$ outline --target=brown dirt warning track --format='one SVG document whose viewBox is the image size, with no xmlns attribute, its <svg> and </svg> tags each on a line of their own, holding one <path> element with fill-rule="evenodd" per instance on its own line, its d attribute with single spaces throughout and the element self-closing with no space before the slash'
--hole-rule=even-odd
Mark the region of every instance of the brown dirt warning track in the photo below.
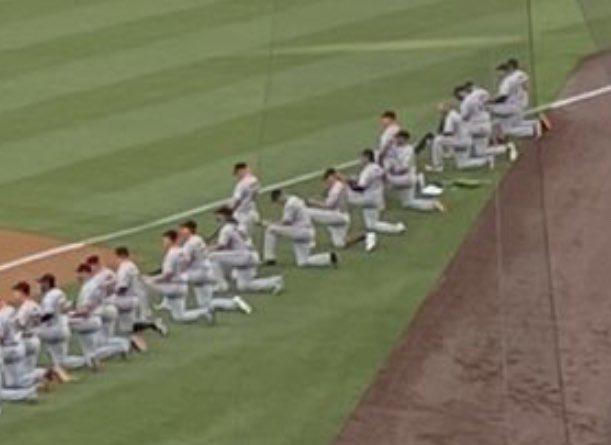
<svg viewBox="0 0 611 445">
<path fill-rule="evenodd" d="M 10 299 L 12 285 L 21 280 L 28 281 L 34 287 L 34 280 L 43 274 L 49 272 L 55 274 L 62 285 L 75 280 L 75 268 L 87 255 L 96 254 L 106 259 L 110 259 L 110 253 L 108 249 L 92 246 L 31 263 L 9 270 L 0 273 L 0 296 Z M 63 241 L 35 234 L 0 229 L 0 265 L 8 262 L 65 244 Z"/>
<path fill-rule="evenodd" d="M 438 284 L 438 288 L 430 295 L 340 433 L 336 444 L 432 445 L 611 445 L 611 97 L 606 95 L 553 112 L 554 132 L 527 147 L 517 165 L 509 172 Z M 586 59 L 569 81 L 561 95 L 565 97 L 611 83 L 611 54 Z"/>
</svg>

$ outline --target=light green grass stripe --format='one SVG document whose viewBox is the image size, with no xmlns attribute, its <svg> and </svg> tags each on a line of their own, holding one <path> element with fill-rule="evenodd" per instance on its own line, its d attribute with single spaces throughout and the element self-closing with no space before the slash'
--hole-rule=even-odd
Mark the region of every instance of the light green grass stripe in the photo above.
<svg viewBox="0 0 611 445">
<path fill-rule="evenodd" d="M 115 0 L 98 3 L 90 4 L 42 17 L 5 24 L 0 28 L 0 50 L 13 50 L 71 34 L 91 31 L 119 23 L 124 23 L 147 17 L 157 16 L 181 10 L 214 3 L 223 0 Z"/>
<path fill-rule="evenodd" d="M 276 73 L 273 80 L 274 93 L 269 104 L 263 104 L 266 76 L 259 76 L 202 94 L 186 95 L 173 100 L 96 120 L 85 122 L 74 128 L 46 133 L 33 138 L 0 146 L 0 163 L 16 167 L 2 173 L 2 184 L 85 159 L 114 152 L 135 145 L 143 144 L 189 132 L 203 127 L 221 124 L 225 121 L 259 111 L 266 107 L 280 106 L 306 99 L 313 95 L 320 95 L 400 72 L 408 73 L 450 58 L 447 54 L 432 53 L 422 55 L 414 65 L 407 66 L 404 60 L 397 59 L 389 61 L 381 55 L 375 60 L 369 55 L 350 55 L 341 59 L 326 60 Z M 379 66 L 379 68 L 354 70 L 350 76 L 345 75 L 360 63 L 365 67 Z M 457 58 L 465 53 L 458 51 L 452 55 Z M 52 149 L 40 151 L 40 147 L 52 147 Z M 299 79 L 307 80 L 309 84 L 305 85 Z M 33 156 L 37 158 L 38 162 L 31 162 Z"/>
<path fill-rule="evenodd" d="M 202 4 L 192 8 L 185 8 L 159 15 L 150 16 L 127 22 L 122 22 L 97 29 L 67 35 L 15 50 L 0 51 L 0 79 L 9 79 L 42 69 L 46 69 L 83 58 L 92 58 L 134 48 L 142 47 L 156 42 L 206 29 L 210 29 L 233 23 L 237 23 L 257 17 L 269 14 L 269 9 L 266 5 L 270 0 L 253 0 L 245 3 L 241 0 L 225 0 Z M 291 1 L 284 1 L 279 4 L 279 11 L 291 7 Z"/>
<path fill-rule="evenodd" d="M 87 90 L 141 76 L 157 71 L 204 60 L 208 58 L 237 53 L 269 45 L 271 21 L 269 15 L 167 39 L 153 44 L 117 52 L 100 57 L 86 58 L 34 72 L 0 84 L 0 112 L 22 107 L 34 103 L 78 91 Z M 333 28 L 342 24 L 354 22 L 393 10 L 406 9 L 406 3 L 392 0 L 382 8 L 369 7 L 357 9 L 350 15 L 325 14 L 325 10 L 331 6 L 326 4 L 301 5 L 279 13 L 274 20 L 279 23 L 284 23 L 282 33 L 276 36 L 277 42 L 318 31 Z M 330 3 L 336 8 L 348 7 L 349 0 L 339 0 Z M 414 0 L 409 7 L 422 3 L 428 3 L 433 0 Z M 296 23 L 285 29 L 284 25 Z"/>
<path fill-rule="evenodd" d="M 202 94 L 236 82 L 259 76 L 266 76 L 269 71 L 269 56 L 261 54 L 238 56 L 218 57 L 158 72 L 95 89 L 65 95 L 0 114 L 0 140 L 5 144 L 27 138 L 31 138 L 46 132 L 75 127 L 88 120 L 98 119 L 177 98 L 186 95 Z M 284 57 L 274 62 L 274 71 L 280 71 L 288 68 L 306 64 L 329 56 L 320 55 L 308 57 Z M 3 174 L 0 169 L 0 181 Z"/>
</svg>

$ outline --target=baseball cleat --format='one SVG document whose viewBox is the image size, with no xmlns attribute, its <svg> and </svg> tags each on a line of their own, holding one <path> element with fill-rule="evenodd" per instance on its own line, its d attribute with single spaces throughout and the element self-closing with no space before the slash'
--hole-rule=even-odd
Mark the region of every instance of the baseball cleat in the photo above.
<svg viewBox="0 0 611 445">
<path fill-rule="evenodd" d="M 153 326 L 154 330 L 160 334 L 161 336 L 165 337 L 168 335 L 169 331 L 167 327 L 161 318 L 156 318 L 153 322 Z"/>
<path fill-rule="evenodd" d="M 234 301 L 242 312 L 248 315 L 252 313 L 252 307 L 243 299 L 239 296 L 234 296 L 232 300 Z"/>
<path fill-rule="evenodd" d="M 146 343 L 144 339 L 141 337 L 137 335 L 132 335 L 130 338 L 130 343 L 133 349 L 137 351 L 138 352 L 146 352 L 148 348 Z"/>
<path fill-rule="evenodd" d="M 339 262 L 339 257 L 337 253 L 335 252 L 331 252 L 330 255 L 330 260 L 331 264 L 333 267 L 337 267 Z"/>
<path fill-rule="evenodd" d="M 407 228 L 405 224 L 403 222 L 399 222 L 398 224 L 397 222 L 397 227 L 399 232 L 405 232 Z"/>
<path fill-rule="evenodd" d="M 264 261 L 263 265 L 266 266 L 273 266 L 277 265 L 277 261 L 274 259 L 271 259 Z"/>
<path fill-rule="evenodd" d="M 534 138 L 536 139 L 540 139 L 543 135 L 543 126 L 540 120 L 535 125 L 535 133 Z"/>
<path fill-rule="evenodd" d="M 272 289 L 272 293 L 273 295 L 277 295 L 283 291 L 284 287 L 284 281 L 282 277 L 280 277 L 275 284 Z"/>
<path fill-rule="evenodd" d="M 508 158 L 510 162 L 514 162 L 517 160 L 518 156 L 518 151 L 516 147 L 515 143 L 511 142 L 507 145 Z"/>
<path fill-rule="evenodd" d="M 551 121 L 548 116 L 544 113 L 542 113 L 539 118 L 543 132 L 547 132 L 551 131 L 553 126 L 552 125 Z"/>
<path fill-rule="evenodd" d="M 488 167 L 490 170 L 494 170 L 495 166 L 495 160 L 494 156 L 489 156 L 487 159 L 487 163 Z"/>
<path fill-rule="evenodd" d="M 377 234 L 374 232 L 369 232 L 366 234 L 365 241 L 365 248 L 366 252 L 370 252 L 376 247 L 377 243 Z"/>
<path fill-rule="evenodd" d="M 61 367 L 59 366 L 55 366 L 54 368 L 53 366 L 53 371 L 57 379 L 62 383 L 69 383 L 77 380 L 73 377 L 66 371 Z"/>
<path fill-rule="evenodd" d="M 447 210 L 443 203 L 440 201 L 435 201 L 434 204 L 435 209 L 439 212 L 441 213 L 445 213 Z"/>
</svg>

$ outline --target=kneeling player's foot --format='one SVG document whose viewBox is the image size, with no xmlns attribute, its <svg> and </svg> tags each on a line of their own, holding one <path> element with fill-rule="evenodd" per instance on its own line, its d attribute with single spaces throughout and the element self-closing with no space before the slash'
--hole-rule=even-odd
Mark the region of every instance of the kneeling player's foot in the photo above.
<svg viewBox="0 0 611 445">
<path fill-rule="evenodd" d="M 53 366 L 53 371 L 55 375 L 59 382 L 64 383 L 69 383 L 74 381 L 77 380 L 73 377 L 65 370 L 60 366 Z"/>
<path fill-rule="evenodd" d="M 279 278 L 272 288 L 272 293 L 273 295 L 277 295 L 281 293 L 283 291 L 284 287 L 284 282 L 283 278 Z"/>
<path fill-rule="evenodd" d="M 447 210 L 443 203 L 440 201 L 436 200 L 435 202 L 434 200 L 434 206 L 437 211 L 441 213 L 445 213 Z"/>
<path fill-rule="evenodd" d="M 507 144 L 507 148 L 508 158 L 510 162 L 514 162 L 517 160 L 518 156 L 518 151 L 516 146 L 515 143 L 511 142 Z"/>
<path fill-rule="evenodd" d="M 89 360 L 88 360 L 86 364 L 88 368 L 90 368 L 92 372 L 99 372 L 103 371 L 103 366 L 101 360 L 96 357 L 94 357 Z"/>
<path fill-rule="evenodd" d="M 540 120 L 535 124 L 534 133 L 534 138 L 536 139 L 540 139 L 543 135 L 543 126 Z"/>
<path fill-rule="evenodd" d="M 339 257 L 337 253 L 335 252 L 331 252 L 330 255 L 330 261 L 332 266 L 334 267 L 338 267 L 339 259 Z"/>
<path fill-rule="evenodd" d="M 407 228 L 406 226 L 403 222 L 399 222 L 398 224 L 397 222 L 397 228 L 399 233 L 405 232 Z"/>
<path fill-rule="evenodd" d="M 165 337 L 168 335 L 169 331 L 167 327 L 161 318 L 156 318 L 153 322 L 153 329 L 162 336 Z"/>
<path fill-rule="evenodd" d="M 365 236 L 365 248 L 366 252 L 370 252 L 376 247 L 377 243 L 377 234 L 374 232 L 368 232 Z"/>
<path fill-rule="evenodd" d="M 243 299 L 239 296 L 235 296 L 234 295 L 233 300 L 241 311 L 246 314 L 248 315 L 252 313 L 252 307 Z"/>
<path fill-rule="evenodd" d="M 548 116 L 544 113 L 542 113 L 539 117 L 543 133 L 544 132 L 548 132 L 552 130 L 552 125 L 551 121 Z"/>
<path fill-rule="evenodd" d="M 270 260 L 265 260 L 263 264 L 265 266 L 273 266 L 277 265 L 277 261 L 274 259 L 268 259 Z"/>
<path fill-rule="evenodd" d="M 130 338 L 130 342 L 133 349 L 138 352 L 146 352 L 148 348 L 146 343 L 144 339 L 141 337 L 137 335 L 132 335 Z"/>
</svg>

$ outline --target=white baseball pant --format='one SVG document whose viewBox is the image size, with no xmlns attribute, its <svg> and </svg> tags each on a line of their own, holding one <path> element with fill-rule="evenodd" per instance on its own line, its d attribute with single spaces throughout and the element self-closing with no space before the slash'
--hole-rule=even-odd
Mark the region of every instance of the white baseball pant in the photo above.
<svg viewBox="0 0 611 445">
<path fill-rule="evenodd" d="M 320 224 L 325 225 L 329 233 L 333 246 L 337 248 L 341 248 L 345 247 L 350 226 L 350 214 L 335 210 L 315 208 L 308 208 L 307 211 L 313 221 Z"/>
<path fill-rule="evenodd" d="M 311 254 L 311 250 L 315 242 L 315 232 L 314 228 L 302 227 L 295 227 L 278 224 L 273 224 L 267 227 L 264 237 L 264 259 L 267 261 L 276 259 L 276 249 L 279 238 L 285 238 L 292 241 L 295 259 L 297 266 L 302 267 L 310 266 L 313 267 L 322 267 L 331 265 L 331 254 L 327 253 Z"/>
</svg>

